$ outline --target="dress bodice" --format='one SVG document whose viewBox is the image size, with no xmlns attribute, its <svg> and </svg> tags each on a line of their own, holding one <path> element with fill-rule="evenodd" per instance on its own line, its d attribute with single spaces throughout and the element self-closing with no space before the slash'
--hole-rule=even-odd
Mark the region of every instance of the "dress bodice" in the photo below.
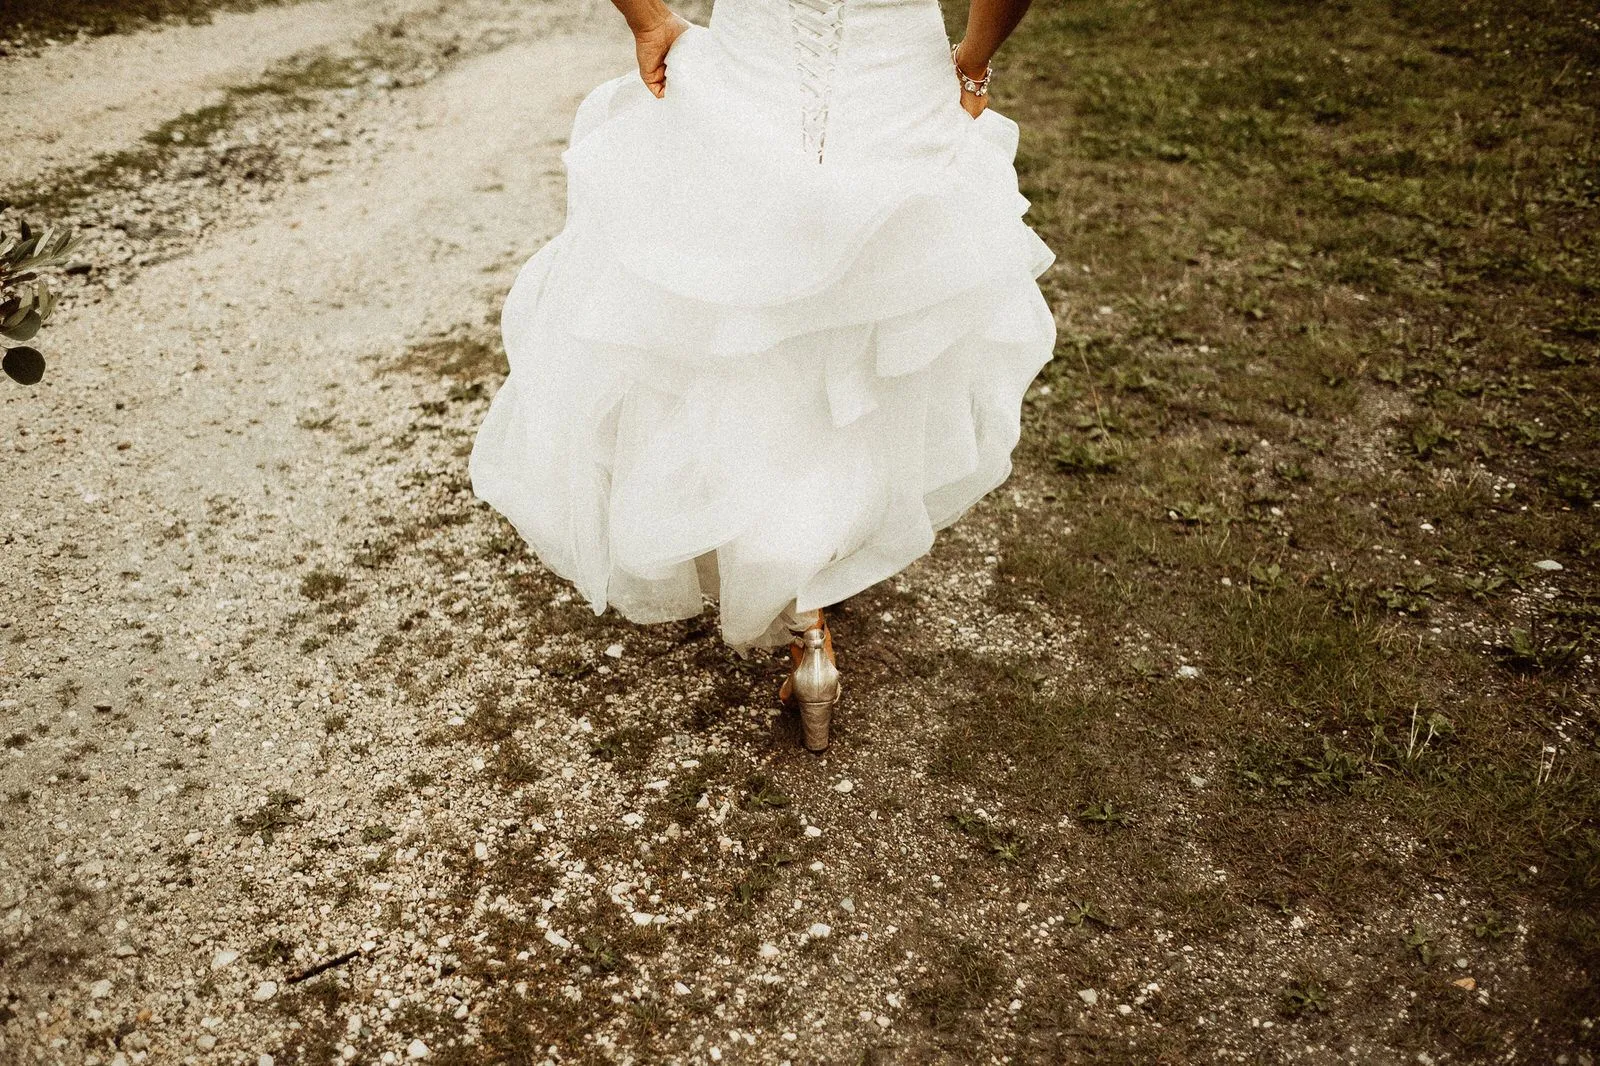
<svg viewBox="0 0 1600 1066">
<path fill-rule="evenodd" d="M 725 53 L 724 71 L 739 84 L 729 87 L 745 100 L 756 102 L 775 128 L 791 130 L 797 148 L 821 161 L 890 151 L 899 156 L 934 150 L 949 141 L 949 125 L 962 114 L 948 51 L 949 45 L 937 0 L 716 0 L 710 24 L 712 35 Z"/>
</svg>

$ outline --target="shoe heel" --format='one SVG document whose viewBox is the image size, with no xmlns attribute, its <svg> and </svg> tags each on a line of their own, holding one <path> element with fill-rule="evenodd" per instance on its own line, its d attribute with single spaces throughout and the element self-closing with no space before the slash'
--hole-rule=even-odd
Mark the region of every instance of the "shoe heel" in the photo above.
<svg viewBox="0 0 1600 1066">
<path fill-rule="evenodd" d="M 831 716 L 841 694 L 839 671 L 825 653 L 824 631 L 820 627 L 804 632 L 802 657 L 793 674 L 792 694 L 800 709 L 805 747 L 816 752 L 826 750 L 830 742 Z"/>
<path fill-rule="evenodd" d="M 802 703 L 800 710 L 804 743 L 807 749 L 814 752 L 823 752 L 829 747 L 831 719 L 836 700 L 822 703 Z"/>
</svg>

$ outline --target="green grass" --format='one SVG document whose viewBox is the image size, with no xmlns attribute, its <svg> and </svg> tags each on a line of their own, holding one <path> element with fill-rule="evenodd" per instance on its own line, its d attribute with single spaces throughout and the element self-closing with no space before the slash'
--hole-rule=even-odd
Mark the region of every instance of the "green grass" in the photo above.
<svg viewBox="0 0 1600 1066">
<path fill-rule="evenodd" d="M 0 41 L 13 41 L 31 44 L 48 37 L 61 38 L 83 33 L 93 36 L 132 32 L 162 23 L 179 22 L 207 22 L 215 11 L 242 11 L 285 0 L 8 0 L 0 16 Z"/>
<path fill-rule="evenodd" d="M 1600 762 L 1594 726 L 1599 541 L 1593 470 L 1600 468 L 1600 391 L 1593 312 L 1600 289 L 1594 27 L 1566 5 L 1216 2 L 1184 7 L 1109 1 L 1037 8 L 1001 56 L 994 105 L 1023 125 L 1019 171 L 1035 224 L 1061 261 L 1043 281 L 1061 324 L 1061 346 L 1028 410 L 1016 481 L 1043 502 L 1003 536 L 996 609 L 1038 612 L 1083 632 L 1081 670 L 1024 658 L 947 660 L 934 681 L 953 703 L 932 771 L 1039 821 L 1111 801 L 1129 813 L 1090 843 L 1121 895 L 1158 894 L 1199 932 L 1221 933 L 1244 907 L 1277 900 L 1354 918 L 1417 898 L 1419 883 L 1495 897 L 1531 924 L 1537 971 L 1467 1026 L 1440 994 L 1424 994 L 1416 1045 L 1477 1054 L 1502 1046 L 1565 1046 L 1600 1005 L 1592 975 L 1600 962 Z M 1229 868 L 1226 906 L 1174 892 L 1173 822 Z M 1350 1006 L 1314 982 L 1290 985 L 1289 1014 L 1350 1017 Z M 1173 768 L 1206 762 L 1212 786 L 1176 804 Z M 1421 842 L 1403 857 L 1383 846 L 1397 832 Z"/>
</svg>

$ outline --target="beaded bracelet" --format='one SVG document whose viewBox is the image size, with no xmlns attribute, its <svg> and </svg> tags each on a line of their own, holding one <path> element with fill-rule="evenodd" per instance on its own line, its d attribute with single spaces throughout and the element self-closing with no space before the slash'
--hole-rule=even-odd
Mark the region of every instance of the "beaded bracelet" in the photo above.
<svg viewBox="0 0 1600 1066">
<path fill-rule="evenodd" d="M 979 97 L 986 96 L 993 71 L 991 65 L 987 65 L 981 79 L 977 80 L 971 79 L 961 70 L 957 56 L 959 42 L 952 44 L 951 49 L 952 60 L 961 85 L 964 90 Z"/>
</svg>

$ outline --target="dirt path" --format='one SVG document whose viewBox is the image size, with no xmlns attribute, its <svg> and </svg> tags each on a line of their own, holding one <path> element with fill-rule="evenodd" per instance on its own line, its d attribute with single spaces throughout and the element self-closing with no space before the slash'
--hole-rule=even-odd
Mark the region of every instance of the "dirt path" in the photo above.
<svg viewBox="0 0 1600 1066">
<path fill-rule="evenodd" d="M 6 454 L 0 710 L 7 740 L 0 901 L 5 942 L 3 1056 L 65 1062 L 178 1061 L 184 1053 L 213 1052 L 220 1061 L 252 1061 L 286 1039 L 274 1014 L 240 1027 L 235 1014 L 265 998 L 228 958 L 261 940 L 239 907 L 256 860 L 234 821 L 282 790 L 337 811 L 352 799 L 344 773 L 316 788 L 309 778 L 328 769 L 327 721 L 353 685 L 284 635 L 307 605 L 306 561 L 347 556 L 413 464 L 395 460 L 435 382 L 375 373 L 420 339 L 482 318 L 527 252 L 553 233 L 561 211 L 558 153 L 582 89 L 624 69 L 629 53 L 615 36 L 577 34 L 516 45 L 470 62 L 378 112 L 388 149 L 295 187 L 246 228 L 218 228 L 182 257 L 152 268 L 51 328 L 48 347 L 59 354 L 46 387 L 0 396 Z M 219 19 L 215 26 L 88 45 L 165 70 L 177 54 L 220 57 L 237 34 L 255 39 L 249 50 L 187 67 L 188 76 L 56 145 L 60 157 L 105 146 L 204 93 L 208 85 L 319 37 L 356 32 L 395 5 L 343 3 L 314 19 L 306 6 Z M 61 80 L 29 79 L 32 98 L 78 85 L 77 105 L 115 96 L 129 76 L 125 68 Z M 313 932 L 295 950 L 362 943 L 359 920 Z M 562 69 L 569 88 L 551 95 L 545 74 Z M 38 71 L 58 71 L 68 57 L 44 56 Z"/>
<path fill-rule="evenodd" d="M 98 155 L 127 147 L 166 120 L 214 101 L 226 87 L 250 83 L 272 64 L 300 52 L 349 40 L 372 26 L 427 6 L 428 0 L 315 0 L 298 5 L 219 13 L 207 24 L 171 26 L 134 34 L 87 38 L 30 55 L 0 59 L 0 113 L 4 113 L 13 149 L 0 157 L 0 191 L 37 173 L 85 164 Z"/>
</svg>

